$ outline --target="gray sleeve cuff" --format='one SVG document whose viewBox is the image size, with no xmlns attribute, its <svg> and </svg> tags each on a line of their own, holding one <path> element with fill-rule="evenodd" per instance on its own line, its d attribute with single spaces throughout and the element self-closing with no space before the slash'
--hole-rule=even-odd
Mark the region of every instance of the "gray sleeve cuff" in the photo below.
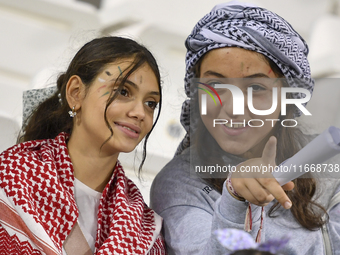
<svg viewBox="0 0 340 255">
<path fill-rule="evenodd" d="M 248 202 L 239 201 L 231 196 L 228 191 L 226 186 L 226 182 L 224 182 L 223 187 L 222 195 L 220 199 L 218 208 L 216 208 L 223 217 L 227 220 L 234 223 L 240 224 L 244 224 L 247 209 L 248 205 Z M 261 212 L 260 206 L 258 206 L 251 204 L 253 222 L 259 220 L 260 220 Z"/>
</svg>

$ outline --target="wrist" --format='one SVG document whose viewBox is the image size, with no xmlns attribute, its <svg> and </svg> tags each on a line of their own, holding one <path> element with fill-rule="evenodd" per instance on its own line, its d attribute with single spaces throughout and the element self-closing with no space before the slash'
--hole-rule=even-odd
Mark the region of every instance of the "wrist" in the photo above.
<svg viewBox="0 0 340 255">
<path fill-rule="evenodd" d="M 231 173 L 230 173 L 227 178 L 226 183 L 227 189 L 230 195 L 234 198 L 240 201 L 245 201 L 245 199 L 237 193 L 235 189 L 233 187 L 231 180 Z"/>
</svg>

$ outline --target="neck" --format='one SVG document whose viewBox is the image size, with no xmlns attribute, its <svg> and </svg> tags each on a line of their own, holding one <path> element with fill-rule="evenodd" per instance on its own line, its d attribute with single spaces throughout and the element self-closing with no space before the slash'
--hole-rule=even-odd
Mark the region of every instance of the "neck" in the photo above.
<svg viewBox="0 0 340 255">
<path fill-rule="evenodd" d="M 109 181 L 111 177 L 116 164 L 119 153 L 107 155 L 98 148 L 94 148 L 85 143 L 85 139 L 76 139 L 72 134 L 67 145 L 68 147 L 69 155 L 70 155 L 74 170 L 74 176 L 80 181 L 89 187 L 99 192 L 102 192 Z"/>
</svg>

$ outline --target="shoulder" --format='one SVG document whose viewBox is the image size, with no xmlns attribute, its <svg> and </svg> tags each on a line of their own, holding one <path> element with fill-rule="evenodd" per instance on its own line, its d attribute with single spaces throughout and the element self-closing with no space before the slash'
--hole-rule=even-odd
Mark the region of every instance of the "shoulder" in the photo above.
<svg viewBox="0 0 340 255">
<path fill-rule="evenodd" d="M 187 149 L 182 154 L 175 157 L 157 174 L 152 184 L 150 194 L 151 207 L 158 213 L 160 213 L 166 209 L 173 206 L 197 206 L 207 210 L 211 210 L 215 201 L 222 195 L 213 189 L 202 179 L 196 176 L 194 170 L 190 165 L 189 153 Z"/>
<path fill-rule="evenodd" d="M 66 142 L 69 137 L 69 135 L 65 133 L 60 133 L 58 136 L 53 139 L 45 139 L 28 141 L 17 144 L 9 148 L 1 153 L 0 155 L 2 158 L 7 156 L 9 157 L 13 155 L 31 155 L 50 149 L 50 150 L 57 147 L 66 147 Z"/>
<path fill-rule="evenodd" d="M 52 139 L 47 139 L 28 141 L 15 145 L 2 152 L 0 155 L 2 161 L 8 159 L 16 157 L 20 158 L 24 157 L 36 157 L 40 156 L 49 151 L 57 151 L 66 150 L 66 140 L 68 139 L 68 135 L 64 133 L 60 133 L 56 138 Z"/>
<path fill-rule="evenodd" d="M 48 143 L 48 140 L 38 140 L 34 141 L 29 141 L 18 144 L 4 151 L 0 155 L 0 163 L 1 161 L 0 170 L 2 173 L 6 170 L 14 170 L 20 168 L 24 168 L 28 165 L 34 164 L 38 161 L 41 161 L 41 148 Z"/>
<path fill-rule="evenodd" d="M 37 140 L 24 142 L 16 145 L 6 150 L 0 154 L 0 175 L 2 179 L 6 177 L 16 179 L 19 174 L 21 181 L 25 179 L 34 178 L 33 172 L 40 172 L 44 175 L 52 169 L 58 168 L 57 166 L 60 162 L 64 163 L 70 162 L 68 154 L 65 140 L 68 136 L 66 134 L 62 134 L 53 139 Z"/>
<path fill-rule="evenodd" d="M 14 204 L 22 206 L 26 210 L 32 210 L 46 204 L 46 197 L 53 193 L 60 195 L 60 203 L 66 205 L 73 186 L 73 179 L 72 164 L 69 157 L 65 141 L 65 136 L 59 136 L 54 139 L 50 139 L 26 142 L 16 145 L 0 154 L 0 188 L 4 195 L 12 199 Z"/>
<path fill-rule="evenodd" d="M 340 179 L 338 178 L 328 178 L 322 177 L 316 179 L 317 189 L 314 197 L 316 202 L 324 207 L 324 208 L 328 208 L 329 204 L 331 200 L 336 194 L 340 192 Z"/>
<path fill-rule="evenodd" d="M 184 179 L 189 180 L 190 178 L 190 163 L 189 158 L 185 157 L 188 155 L 184 155 L 182 154 L 177 156 L 176 156 L 167 163 L 161 170 L 154 179 L 153 186 L 157 187 L 155 186 L 161 185 L 162 187 L 170 185 L 169 181 L 173 184 L 178 182 L 182 182 Z"/>
<path fill-rule="evenodd" d="M 335 200 L 340 201 L 340 180 L 336 180 L 336 182 L 334 186 L 335 186 L 335 191 L 333 195 L 331 200 L 337 199 Z"/>
</svg>

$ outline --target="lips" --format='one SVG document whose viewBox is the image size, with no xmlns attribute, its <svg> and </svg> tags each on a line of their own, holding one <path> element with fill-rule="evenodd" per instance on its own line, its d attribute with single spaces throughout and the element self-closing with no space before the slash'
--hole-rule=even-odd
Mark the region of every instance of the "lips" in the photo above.
<svg viewBox="0 0 340 255">
<path fill-rule="evenodd" d="M 235 129 L 244 128 L 248 126 L 248 124 L 245 120 L 243 123 L 239 123 L 242 121 L 238 121 L 234 120 L 236 121 L 229 120 L 228 123 L 224 124 L 224 126 L 228 127 L 226 128 Z"/>
<path fill-rule="evenodd" d="M 114 122 L 118 128 L 122 130 L 124 133 L 133 138 L 137 138 L 141 132 L 141 128 L 133 124 L 121 122 Z"/>
</svg>

